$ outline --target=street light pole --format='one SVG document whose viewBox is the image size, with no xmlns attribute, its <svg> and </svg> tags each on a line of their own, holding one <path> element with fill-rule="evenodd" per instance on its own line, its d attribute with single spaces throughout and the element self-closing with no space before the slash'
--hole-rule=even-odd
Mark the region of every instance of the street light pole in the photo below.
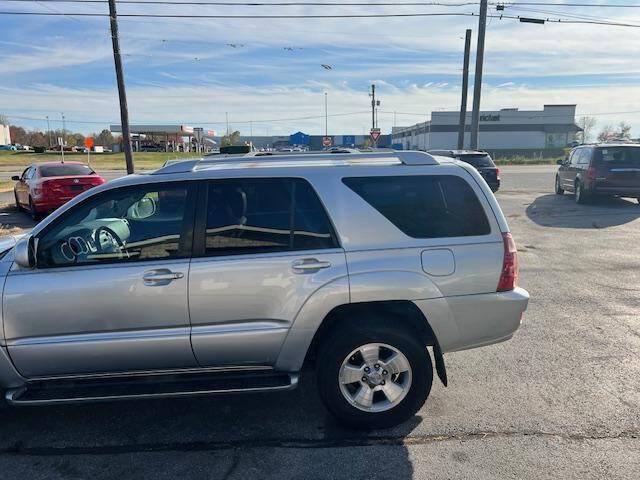
<svg viewBox="0 0 640 480">
<path fill-rule="evenodd" d="M 470 51 L 471 33 L 472 33 L 471 29 L 466 29 L 463 67 L 462 94 L 459 121 L 458 141 L 457 148 L 460 150 L 464 148 L 464 138 L 466 126 L 466 112 L 467 106 L 468 84 L 469 63 Z"/>
<path fill-rule="evenodd" d="M 64 163 L 64 147 L 66 142 L 65 137 L 65 132 L 66 128 L 65 123 L 65 118 L 63 113 L 61 113 L 62 121 L 62 145 L 60 146 L 61 150 L 61 163 Z"/>
<path fill-rule="evenodd" d="M 328 93 L 326 92 L 324 93 L 325 105 L 325 137 L 329 136 L 328 135 Z"/>
<path fill-rule="evenodd" d="M 49 120 L 49 116 L 47 114 L 46 118 L 47 122 L 48 141 L 48 146 L 50 150 L 51 148 L 51 133 Z"/>
<path fill-rule="evenodd" d="M 481 87 L 482 82 L 483 66 L 484 48 L 487 13 L 487 0 L 481 0 L 480 7 L 478 34 L 476 60 L 476 64 L 474 80 L 474 92 L 472 117 L 471 140 L 470 148 L 477 151 L 478 145 L 479 126 Z"/>
</svg>

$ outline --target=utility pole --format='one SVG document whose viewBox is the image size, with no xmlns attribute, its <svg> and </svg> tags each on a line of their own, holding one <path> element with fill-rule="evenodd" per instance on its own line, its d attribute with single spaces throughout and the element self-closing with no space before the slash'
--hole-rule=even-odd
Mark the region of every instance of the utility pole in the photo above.
<svg viewBox="0 0 640 480">
<path fill-rule="evenodd" d="M 470 48 L 472 30 L 467 28 L 465 38 L 465 44 L 463 66 L 462 95 L 460 112 L 458 138 L 457 148 L 460 150 L 464 148 L 464 139 L 466 124 L 466 111 L 467 105 L 468 83 Z"/>
<path fill-rule="evenodd" d="M 375 96 L 375 84 L 371 84 L 371 93 L 370 95 L 372 99 L 371 103 L 372 113 L 372 129 L 375 129 L 376 125 L 375 118 L 375 109 L 376 105 Z"/>
<path fill-rule="evenodd" d="M 252 120 L 249 121 L 250 129 L 250 141 L 252 145 L 253 139 L 253 135 Z"/>
<path fill-rule="evenodd" d="M 474 80 L 474 91 L 471 136 L 471 143 L 470 148 L 476 150 L 478 146 L 479 123 L 481 90 L 483 67 L 484 48 L 487 13 L 487 0 L 481 0 L 480 7 L 478 34 L 476 60 L 476 64 Z"/>
<path fill-rule="evenodd" d="M 229 136 L 229 127 L 228 112 L 225 112 L 226 120 L 226 135 Z"/>
<path fill-rule="evenodd" d="M 129 124 L 128 110 L 124 80 L 122 62 L 119 43 L 116 4 L 116 0 L 108 0 L 111 32 L 115 67 L 118 91 L 119 95 L 120 111 L 123 140 L 123 147 L 127 170 L 127 174 L 134 174 L 134 169 Z"/>
<path fill-rule="evenodd" d="M 324 93 L 325 107 L 325 137 L 329 136 L 328 135 L 328 93 L 326 92 Z"/>
<path fill-rule="evenodd" d="M 51 133 L 49 120 L 49 116 L 47 114 L 46 118 L 47 122 L 48 141 L 48 146 L 50 150 L 51 148 Z"/>
</svg>

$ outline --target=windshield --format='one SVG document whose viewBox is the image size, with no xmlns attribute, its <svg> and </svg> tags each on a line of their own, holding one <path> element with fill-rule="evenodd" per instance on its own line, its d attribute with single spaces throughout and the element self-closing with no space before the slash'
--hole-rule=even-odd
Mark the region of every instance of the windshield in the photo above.
<svg viewBox="0 0 640 480">
<path fill-rule="evenodd" d="M 95 173 L 91 168 L 85 165 L 73 164 L 62 164 L 58 165 L 49 165 L 40 167 L 40 173 L 42 177 L 68 176 L 83 175 L 90 175 Z"/>
<path fill-rule="evenodd" d="M 480 167 L 493 167 L 495 166 L 490 156 L 486 154 L 480 154 L 476 155 L 470 154 L 472 155 L 462 155 L 458 156 L 458 159 L 467 163 L 468 163 L 477 168 Z"/>
<path fill-rule="evenodd" d="M 606 165 L 629 165 L 640 166 L 640 147 L 616 147 L 610 148 L 608 147 L 599 149 L 599 155 L 602 162 Z"/>
</svg>

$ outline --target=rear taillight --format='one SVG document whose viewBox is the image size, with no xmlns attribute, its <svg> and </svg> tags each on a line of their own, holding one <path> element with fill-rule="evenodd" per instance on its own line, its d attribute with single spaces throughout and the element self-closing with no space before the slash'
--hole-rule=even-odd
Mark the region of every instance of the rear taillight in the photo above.
<svg viewBox="0 0 640 480">
<path fill-rule="evenodd" d="M 516 246 L 512 236 L 510 233 L 502 233 L 504 249 L 503 264 L 501 274 L 496 291 L 501 292 L 513 290 L 517 285 L 517 280 L 519 267 Z"/>
<path fill-rule="evenodd" d="M 497 166 L 496 171 L 496 175 L 497 179 L 500 179 L 500 170 Z"/>
<path fill-rule="evenodd" d="M 596 170 L 594 166 L 590 166 L 587 170 L 586 174 L 587 178 L 591 181 L 595 180 L 596 176 Z"/>
</svg>

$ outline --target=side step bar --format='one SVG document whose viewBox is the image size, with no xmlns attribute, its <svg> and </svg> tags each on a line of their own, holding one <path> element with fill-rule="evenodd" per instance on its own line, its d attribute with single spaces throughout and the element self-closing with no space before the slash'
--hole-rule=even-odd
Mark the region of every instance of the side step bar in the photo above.
<svg viewBox="0 0 640 480">
<path fill-rule="evenodd" d="M 289 390 L 295 388 L 298 382 L 298 374 L 280 373 L 233 372 L 215 373 L 208 372 L 165 375 L 76 379 L 57 379 L 30 381 L 26 385 L 6 391 L 6 399 L 9 404 L 18 406 L 107 401 L 204 395 L 232 393 Z"/>
</svg>

